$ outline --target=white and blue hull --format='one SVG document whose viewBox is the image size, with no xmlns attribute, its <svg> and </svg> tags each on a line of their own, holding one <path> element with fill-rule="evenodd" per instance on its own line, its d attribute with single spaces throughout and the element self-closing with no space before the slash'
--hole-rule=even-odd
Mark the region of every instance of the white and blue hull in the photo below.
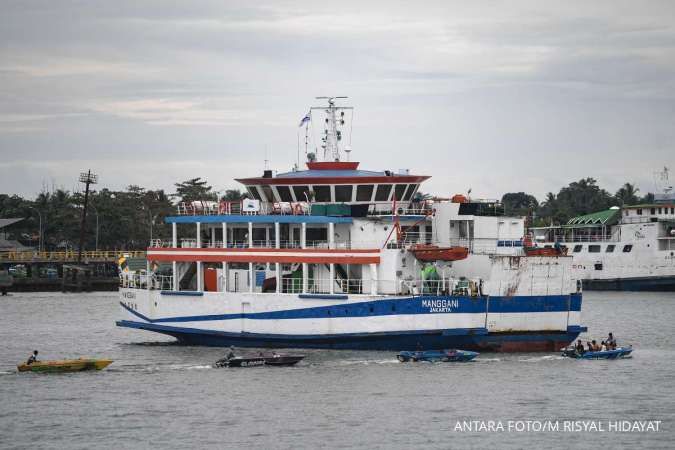
<svg viewBox="0 0 675 450">
<path fill-rule="evenodd" d="M 170 335 L 187 344 L 221 346 L 276 347 L 392 350 L 437 349 L 453 347 L 467 349 L 505 351 L 553 351 L 567 345 L 585 330 L 580 324 L 581 294 L 533 296 L 481 296 L 477 297 L 435 296 L 302 295 L 292 294 L 231 294 L 220 292 L 173 292 L 131 289 L 121 289 L 121 301 L 126 317 L 117 322 L 118 326 L 147 330 Z"/>
</svg>

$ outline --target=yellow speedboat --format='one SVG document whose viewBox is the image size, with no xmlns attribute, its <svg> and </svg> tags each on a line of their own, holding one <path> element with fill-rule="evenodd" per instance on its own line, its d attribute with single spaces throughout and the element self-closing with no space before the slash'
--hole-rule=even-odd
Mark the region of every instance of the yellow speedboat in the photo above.
<svg viewBox="0 0 675 450">
<path fill-rule="evenodd" d="M 114 361 L 107 359 L 101 359 L 79 358 L 81 359 L 45 361 L 37 361 L 29 365 L 29 364 L 24 363 L 17 366 L 19 372 L 42 372 L 46 373 L 69 372 L 74 372 L 92 370 L 102 370 Z"/>
</svg>

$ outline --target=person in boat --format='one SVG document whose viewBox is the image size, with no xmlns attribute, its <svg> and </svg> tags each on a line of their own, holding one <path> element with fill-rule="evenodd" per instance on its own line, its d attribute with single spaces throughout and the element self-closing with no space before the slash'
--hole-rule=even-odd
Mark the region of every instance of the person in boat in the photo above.
<svg viewBox="0 0 675 450">
<path fill-rule="evenodd" d="M 598 345 L 596 340 L 592 340 L 591 345 L 592 343 L 592 351 L 600 351 L 600 346 Z"/>
<path fill-rule="evenodd" d="M 581 340 L 579 339 L 575 347 L 576 352 L 580 355 L 582 355 L 585 353 L 585 349 L 583 344 Z"/>
<path fill-rule="evenodd" d="M 607 351 L 607 347 L 605 341 L 602 341 L 601 344 L 600 351 L 604 352 Z"/>
<path fill-rule="evenodd" d="M 230 346 L 229 353 L 227 354 L 226 359 L 230 359 L 235 358 L 234 347 L 235 346 Z"/>
<path fill-rule="evenodd" d="M 29 357 L 26 363 L 27 365 L 31 365 L 31 364 L 36 362 L 37 360 L 38 351 L 36 350 L 34 350 L 33 354 Z"/>
<path fill-rule="evenodd" d="M 609 332 L 608 337 L 606 340 L 606 343 L 608 348 L 613 350 L 616 349 L 616 341 L 614 337 L 612 332 Z"/>
<path fill-rule="evenodd" d="M 593 347 L 590 341 L 587 341 L 587 350 L 588 352 L 592 352 L 593 351 Z"/>
</svg>

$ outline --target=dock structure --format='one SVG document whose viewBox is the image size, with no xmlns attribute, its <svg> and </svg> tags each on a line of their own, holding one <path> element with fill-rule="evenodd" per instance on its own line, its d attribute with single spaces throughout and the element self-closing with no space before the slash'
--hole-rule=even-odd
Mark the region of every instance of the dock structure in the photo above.
<svg viewBox="0 0 675 450">
<path fill-rule="evenodd" d="M 0 252 L 0 271 L 4 271 L 12 275 L 13 284 L 7 288 L 11 291 L 112 291 L 117 290 L 119 282 L 118 259 L 123 256 L 130 257 L 145 257 L 145 251 L 116 251 L 82 251 L 82 262 L 78 264 L 78 251 L 68 251 L 43 252 L 35 251 L 10 251 Z"/>
</svg>

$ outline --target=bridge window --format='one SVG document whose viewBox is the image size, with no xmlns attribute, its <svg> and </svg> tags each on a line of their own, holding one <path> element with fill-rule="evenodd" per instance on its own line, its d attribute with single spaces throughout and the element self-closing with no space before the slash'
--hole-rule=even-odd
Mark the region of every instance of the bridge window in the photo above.
<svg viewBox="0 0 675 450">
<path fill-rule="evenodd" d="M 375 198 L 375 201 L 388 201 L 392 189 L 392 185 L 390 184 L 382 184 L 377 187 Z"/>
<path fill-rule="evenodd" d="M 601 249 L 600 245 L 589 245 L 588 248 L 589 253 L 598 253 L 602 250 Z"/>
<path fill-rule="evenodd" d="M 652 215 L 656 214 L 656 210 L 655 208 L 651 208 L 650 211 L 650 212 Z"/>
<path fill-rule="evenodd" d="M 670 214 L 675 214 L 675 207 L 671 207 L 670 210 Z"/>
<path fill-rule="evenodd" d="M 351 202 L 352 198 L 353 185 L 339 185 L 335 187 L 335 202 Z"/>
<path fill-rule="evenodd" d="M 293 192 L 295 196 L 297 202 L 307 201 L 307 197 L 309 196 L 309 190 L 308 186 L 293 186 Z M 307 193 L 307 196 L 304 194 Z"/>
<path fill-rule="evenodd" d="M 418 186 L 417 184 L 410 184 L 403 198 L 403 201 L 409 201 L 412 197 Z"/>
<path fill-rule="evenodd" d="M 374 189 L 374 185 L 357 185 L 356 201 L 361 201 L 366 202 L 371 201 Z"/>
<path fill-rule="evenodd" d="M 396 200 L 401 201 L 403 198 L 407 185 L 403 184 L 397 184 L 395 187 L 395 196 Z"/>
<path fill-rule="evenodd" d="M 637 215 L 642 215 L 642 210 L 643 209 L 639 208 L 637 210 Z"/>
<path fill-rule="evenodd" d="M 632 245 L 630 244 L 628 244 L 623 247 L 623 251 L 624 253 L 628 253 L 631 252 L 632 248 Z"/>
<path fill-rule="evenodd" d="M 614 252 L 615 246 L 616 245 L 611 244 L 606 247 L 606 251 L 607 253 L 611 253 Z"/>
<path fill-rule="evenodd" d="M 247 188 L 250 194 L 254 199 L 258 200 L 262 200 L 259 192 L 257 188 L 257 186 L 248 186 Z"/>
<path fill-rule="evenodd" d="M 275 200 L 271 187 L 268 185 L 264 185 L 261 187 L 265 198 L 262 200 L 270 202 L 274 202 Z"/>
<path fill-rule="evenodd" d="M 660 206 L 658 209 L 658 214 L 662 214 L 662 209 Z"/>
<path fill-rule="evenodd" d="M 290 188 L 287 186 L 277 186 L 276 189 L 281 201 L 284 202 L 292 202 L 293 200 L 290 192 Z"/>
<path fill-rule="evenodd" d="M 575 253 L 581 252 L 583 248 L 583 245 L 575 245 L 573 251 Z"/>
<path fill-rule="evenodd" d="M 331 202 L 331 190 L 329 185 L 314 185 L 313 187 L 315 195 L 315 201 L 320 202 Z"/>
</svg>

